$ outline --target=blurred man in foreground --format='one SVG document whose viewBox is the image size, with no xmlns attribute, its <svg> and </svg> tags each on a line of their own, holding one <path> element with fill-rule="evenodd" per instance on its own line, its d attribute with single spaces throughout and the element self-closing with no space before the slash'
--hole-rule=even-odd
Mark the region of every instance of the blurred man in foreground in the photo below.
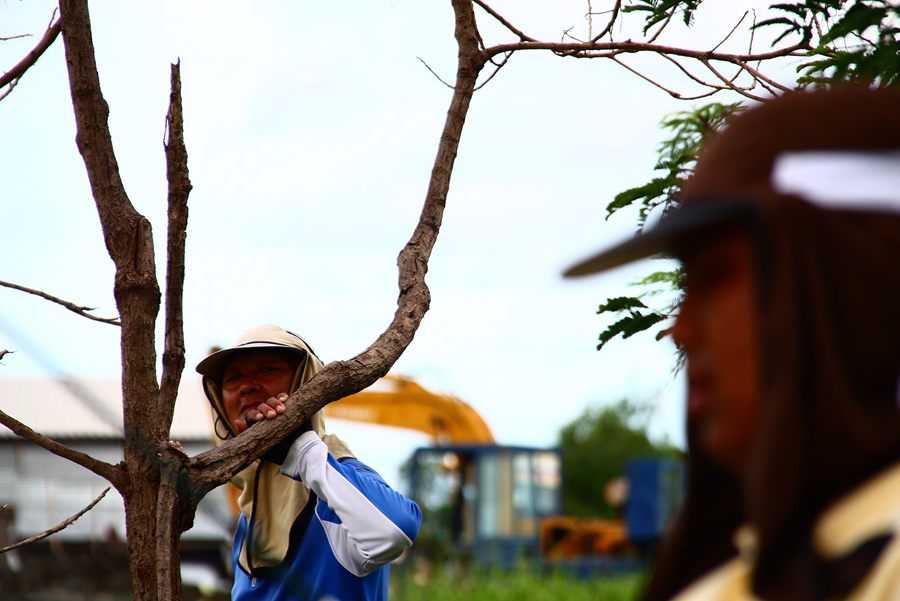
<svg viewBox="0 0 900 601">
<path fill-rule="evenodd" d="M 710 140 L 682 194 L 683 204 L 644 234 L 590 258 L 566 271 L 569 277 L 592 273 L 664 251 L 684 261 L 687 291 L 672 336 L 687 354 L 689 489 L 685 507 L 664 547 L 644 599 L 689 601 L 755 599 L 805 601 L 846 598 L 863 601 L 900 600 L 900 312 L 900 94 L 883 90 L 839 88 L 825 91 L 790 93 L 734 117 L 723 132 Z"/>
</svg>

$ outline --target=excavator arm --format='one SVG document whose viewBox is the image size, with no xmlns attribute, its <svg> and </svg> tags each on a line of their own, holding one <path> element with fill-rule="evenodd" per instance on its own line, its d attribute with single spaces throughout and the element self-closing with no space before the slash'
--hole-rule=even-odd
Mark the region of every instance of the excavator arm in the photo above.
<svg viewBox="0 0 900 601">
<path fill-rule="evenodd" d="M 438 444 L 494 444 L 494 438 L 487 424 L 471 406 L 453 396 L 430 392 L 415 382 L 405 377 L 389 374 L 365 390 L 327 405 L 324 410 L 327 417 L 412 429 L 427 434 Z"/>
</svg>

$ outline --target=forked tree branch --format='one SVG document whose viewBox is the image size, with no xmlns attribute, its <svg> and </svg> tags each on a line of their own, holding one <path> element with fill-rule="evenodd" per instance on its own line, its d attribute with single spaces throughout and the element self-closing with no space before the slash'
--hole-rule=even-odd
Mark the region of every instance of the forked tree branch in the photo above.
<svg viewBox="0 0 900 601">
<path fill-rule="evenodd" d="M 41 291 L 29 288 L 9 282 L 0 281 L 0 287 L 10 288 L 31 294 L 60 305 L 73 312 L 83 317 L 99 322 L 117 326 L 121 325 L 118 318 L 102 318 L 87 313 L 97 309 L 84 306 L 79 306 Z"/>
<path fill-rule="evenodd" d="M 102 493 L 83 509 L 76 514 L 50 529 L 41 534 L 29 538 L 9 546 L 0 549 L 1 554 L 32 544 L 50 536 L 64 529 L 73 523 L 82 516 L 89 511 L 106 495 L 110 489 L 108 486 Z"/>
</svg>

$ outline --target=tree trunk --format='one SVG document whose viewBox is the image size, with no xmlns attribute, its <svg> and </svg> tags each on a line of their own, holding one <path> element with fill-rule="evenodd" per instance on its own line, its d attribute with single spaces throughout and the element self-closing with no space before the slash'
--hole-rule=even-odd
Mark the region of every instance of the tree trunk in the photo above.
<svg viewBox="0 0 900 601">
<path fill-rule="evenodd" d="M 114 292 L 121 321 L 122 390 L 124 414 L 126 485 L 120 492 L 125 500 L 128 549 L 135 601 L 155 600 L 157 567 L 155 545 L 159 468 L 157 455 L 164 437 L 158 407 L 159 392 L 156 378 L 155 325 L 160 303 L 160 292 L 155 270 L 152 234 L 149 222 L 134 209 L 126 194 L 120 178 L 108 126 L 108 107 L 102 95 L 95 61 L 88 8 L 85 0 L 63 0 L 60 4 L 66 57 L 77 127 L 76 141 L 86 166 L 108 251 L 116 266 Z"/>
</svg>

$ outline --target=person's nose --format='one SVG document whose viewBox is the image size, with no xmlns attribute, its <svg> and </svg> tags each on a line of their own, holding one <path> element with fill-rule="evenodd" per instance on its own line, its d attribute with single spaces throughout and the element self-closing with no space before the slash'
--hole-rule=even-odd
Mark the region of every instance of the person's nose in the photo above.
<svg viewBox="0 0 900 601">
<path fill-rule="evenodd" d="M 242 378 L 240 382 L 239 391 L 242 395 L 251 394 L 259 391 L 260 386 L 255 376 L 249 375 Z"/>
</svg>

